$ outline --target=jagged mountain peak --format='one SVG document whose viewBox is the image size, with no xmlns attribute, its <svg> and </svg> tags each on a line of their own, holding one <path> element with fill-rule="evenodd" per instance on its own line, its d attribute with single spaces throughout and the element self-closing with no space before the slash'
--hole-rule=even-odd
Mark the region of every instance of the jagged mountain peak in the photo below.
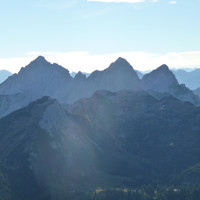
<svg viewBox="0 0 200 200">
<path fill-rule="evenodd" d="M 52 64 L 45 59 L 46 58 L 42 56 L 38 56 L 38 57 L 29 63 L 29 64 L 24 67 L 22 67 L 18 73 L 18 75 L 22 74 L 29 71 L 37 69 L 37 70 L 39 69 L 43 69 L 44 67 L 52 65 Z"/>
<path fill-rule="evenodd" d="M 42 62 L 47 60 L 44 58 L 46 57 L 39 55 L 41 56 L 39 56 L 32 62 L 36 61 L 37 62 L 41 62 L 42 60 Z"/>
<path fill-rule="evenodd" d="M 170 71 L 169 67 L 165 64 L 164 64 L 159 67 L 151 72 L 145 75 L 144 76 L 142 79 L 142 84 L 144 89 L 153 90 L 153 91 L 162 92 L 168 92 L 170 86 L 173 85 L 178 85 L 178 82 L 174 74 Z"/>
<path fill-rule="evenodd" d="M 120 57 L 114 62 L 127 62 L 127 60 L 121 57 Z"/>
<path fill-rule="evenodd" d="M 161 66 L 157 68 L 157 70 L 162 71 L 168 71 L 169 69 L 169 68 L 166 64 L 162 64 Z"/>
<path fill-rule="evenodd" d="M 145 75 L 147 75 L 147 76 L 151 74 L 152 75 L 153 74 L 157 74 L 157 73 L 161 74 L 162 73 L 170 75 L 174 75 L 173 74 L 170 70 L 168 66 L 165 64 L 163 64 L 157 68 L 149 73 Z M 174 77 L 175 79 L 175 76 Z"/>
<path fill-rule="evenodd" d="M 16 74 L 12 76 L 3 83 L 0 86 L 0 94 L 8 95 L 12 94 L 23 93 L 29 93 L 30 100 L 34 100 L 43 96 L 50 96 L 54 98 L 62 96 L 63 91 L 61 90 L 71 81 L 72 77 L 70 75 L 68 70 L 59 65 L 55 63 L 53 64 L 47 61 L 43 56 L 39 56 L 25 67 L 22 67 L 18 74 Z"/>
<path fill-rule="evenodd" d="M 30 68 L 34 67 L 34 68 L 38 66 L 40 66 L 38 67 L 42 66 L 40 67 L 52 64 L 46 60 L 45 57 L 41 56 L 38 56 L 35 60 L 31 61 L 25 68 Z"/>
<path fill-rule="evenodd" d="M 118 69 L 122 70 L 126 69 L 129 70 L 133 70 L 133 68 L 126 59 L 125 59 L 121 57 L 119 57 L 116 61 L 110 64 L 110 66 L 105 70 L 114 70 Z"/>
<path fill-rule="evenodd" d="M 110 64 L 108 68 L 107 68 L 102 71 L 95 70 L 89 77 L 89 79 L 91 79 L 95 78 L 100 75 L 103 76 L 106 74 L 115 74 L 117 73 L 121 75 L 119 76 L 122 76 L 122 72 L 124 73 L 128 72 L 129 76 L 130 74 L 133 75 L 134 73 L 135 79 L 139 80 L 139 77 L 138 77 L 136 72 L 127 60 L 121 57 L 118 58 L 118 59 Z"/>
<path fill-rule="evenodd" d="M 37 70 L 37 73 L 40 73 L 40 69 L 41 70 L 45 72 L 47 72 L 47 70 L 50 70 L 60 72 L 68 76 L 70 76 L 69 71 L 69 70 L 56 63 L 53 63 L 53 64 L 49 62 L 45 59 L 46 58 L 42 56 L 38 56 L 36 59 L 31 62 L 26 66 L 21 68 L 21 69 L 18 74 L 19 74 L 30 71 L 35 70 Z"/>
<path fill-rule="evenodd" d="M 94 71 L 88 78 L 88 80 L 94 82 L 96 85 L 98 90 L 106 89 L 112 91 L 118 91 L 124 89 L 128 90 L 138 88 L 138 87 L 140 80 L 136 72 L 130 64 L 124 59 L 120 57 L 114 62 L 110 64 L 110 66 L 102 71 Z"/>
<path fill-rule="evenodd" d="M 30 69 L 31 66 L 35 66 L 33 67 L 38 66 L 43 66 L 49 64 L 51 64 L 45 59 L 46 58 L 42 56 L 38 56 L 38 57 L 29 63 L 25 68 L 29 67 Z"/>
<path fill-rule="evenodd" d="M 45 57 L 41 56 L 38 56 L 36 59 L 31 62 L 26 66 L 21 68 L 21 69 L 18 74 L 24 76 L 24 74 L 34 71 L 39 74 L 42 73 L 48 73 L 48 71 L 61 73 L 65 76 L 70 77 L 69 70 L 56 63 L 51 63 L 46 60 Z"/>
<path fill-rule="evenodd" d="M 177 81 L 175 76 L 174 75 L 170 70 L 168 66 L 165 64 L 162 65 L 156 69 L 149 73 L 145 75 L 144 74 L 143 80 L 154 78 L 158 78 L 162 76 L 162 78 L 164 77 L 165 79 L 169 79 L 175 83 L 178 84 L 178 81 Z"/>
</svg>

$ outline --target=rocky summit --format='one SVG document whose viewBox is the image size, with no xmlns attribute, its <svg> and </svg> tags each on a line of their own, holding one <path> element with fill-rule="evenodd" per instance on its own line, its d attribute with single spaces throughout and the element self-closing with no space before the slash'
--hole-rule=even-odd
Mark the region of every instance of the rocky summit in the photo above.
<svg viewBox="0 0 200 200">
<path fill-rule="evenodd" d="M 154 70 L 148 74 L 144 75 L 142 79 L 142 85 L 145 89 L 150 90 L 154 90 L 158 92 L 167 92 L 170 90 L 169 87 L 174 85 L 178 85 L 178 81 L 177 81 L 175 76 L 169 69 L 167 65 L 163 65 Z"/>
</svg>

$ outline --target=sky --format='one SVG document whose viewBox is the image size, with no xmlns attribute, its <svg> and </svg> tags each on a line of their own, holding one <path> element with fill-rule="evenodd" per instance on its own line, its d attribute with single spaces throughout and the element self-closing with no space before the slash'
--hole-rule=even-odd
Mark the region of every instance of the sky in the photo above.
<svg viewBox="0 0 200 200">
<path fill-rule="evenodd" d="M 0 69 L 5 69 L 15 73 L 25 66 L 31 61 L 40 55 L 44 56 L 48 61 L 59 64 L 71 71 L 93 72 L 95 69 L 102 70 L 119 57 L 124 57 L 134 68 L 142 71 L 154 69 L 162 64 L 166 64 L 171 68 L 195 68 L 200 67 L 200 28 L 199 24 L 200 18 L 200 0 L 27 0 L 0 0 Z"/>
</svg>

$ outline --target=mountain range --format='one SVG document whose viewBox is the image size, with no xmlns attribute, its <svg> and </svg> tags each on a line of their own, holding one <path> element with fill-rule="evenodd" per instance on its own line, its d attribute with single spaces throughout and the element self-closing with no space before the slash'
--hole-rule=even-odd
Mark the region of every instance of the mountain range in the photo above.
<svg viewBox="0 0 200 200">
<path fill-rule="evenodd" d="M 140 70 L 136 70 L 136 72 L 139 78 L 142 79 L 143 75 L 144 75 L 144 73 L 139 71 Z M 74 78 L 76 76 L 77 72 L 71 72 L 70 75 Z M 86 77 L 89 77 L 90 73 L 82 72 L 80 73 L 84 73 L 82 74 L 86 75 Z"/>
<path fill-rule="evenodd" d="M 199 97 L 184 85 L 180 84 L 167 65 L 162 65 L 155 70 L 145 75 L 141 80 L 131 65 L 124 58 L 119 58 L 103 71 L 95 71 L 88 77 L 79 71 L 74 78 L 70 76 L 69 71 L 57 64 L 50 64 L 41 55 L 18 73 L 11 76 L 0 85 L 0 200 L 45 200 L 84 199 L 83 193 L 89 194 L 94 192 L 97 188 L 134 188 L 146 185 L 192 185 L 200 182 L 200 145 L 200 116 Z"/>
<path fill-rule="evenodd" d="M 158 98 L 162 92 L 162 95 L 172 95 L 181 100 L 190 102 L 196 105 L 200 105 L 200 100 L 198 96 L 193 93 L 193 92 L 183 85 L 179 85 L 178 82 L 173 74 L 165 64 L 146 75 L 140 80 L 136 72 L 130 64 L 124 58 L 119 58 L 106 69 L 102 71 L 93 71 L 88 78 L 79 71 L 74 78 L 70 76 L 70 74 L 68 70 L 56 64 L 52 64 L 46 61 L 44 57 L 40 56 L 27 66 L 21 69 L 19 73 L 11 76 L 0 85 L 0 116 L 4 116 L 12 112 L 17 109 L 23 108 L 33 101 L 44 96 L 48 96 L 59 101 L 61 104 L 71 104 L 83 97 L 91 97 L 95 91 L 102 90 L 108 90 L 114 92 L 122 90 L 132 90 L 137 91 L 142 90 L 149 91 L 153 96 L 153 94 Z"/>
</svg>

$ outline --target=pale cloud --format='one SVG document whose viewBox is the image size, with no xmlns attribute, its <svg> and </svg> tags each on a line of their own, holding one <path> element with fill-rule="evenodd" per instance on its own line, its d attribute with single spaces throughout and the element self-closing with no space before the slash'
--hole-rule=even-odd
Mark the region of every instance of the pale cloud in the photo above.
<svg viewBox="0 0 200 200">
<path fill-rule="evenodd" d="M 119 52 L 119 53 L 95 55 L 82 51 L 77 52 L 30 52 L 23 57 L 7 58 L 0 58 L 0 69 L 5 69 L 11 71 L 12 73 L 19 72 L 20 68 L 25 66 L 28 64 L 38 56 L 41 55 L 45 56 L 46 60 L 52 63 L 57 63 L 71 71 L 79 72 L 77 71 L 89 72 L 89 73 L 95 70 L 102 70 L 108 67 L 111 62 L 115 61 L 118 57 L 122 57 L 126 59 L 132 65 L 134 69 L 137 69 L 142 71 L 155 69 L 156 68 L 163 64 L 167 64 L 171 68 L 195 68 L 200 67 L 200 51 L 178 52 L 170 52 L 165 54 L 161 54 L 146 52 L 137 51 L 133 52 Z"/>
<path fill-rule="evenodd" d="M 13 73 L 17 73 L 21 68 L 21 67 L 25 66 L 32 61 L 35 57 L 36 56 L 23 56 L 25 57 L 20 57 L 4 58 L 0 58 L 0 70 L 3 69 L 7 70 Z"/>
<path fill-rule="evenodd" d="M 86 0 L 89 2 L 96 2 L 111 3 L 138 3 L 151 2 L 155 3 L 161 0 Z"/>
<path fill-rule="evenodd" d="M 170 4 L 176 4 L 178 2 L 176 1 L 169 1 Z"/>
<path fill-rule="evenodd" d="M 93 2 L 97 2 L 112 3 L 139 3 L 148 1 L 146 0 L 88 0 L 87 1 Z"/>
<path fill-rule="evenodd" d="M 105 15 L 111 12 L 112 10 L 112 8 L 110 7 L 105 7 L 107 8 L 100 9 L 96 11 L 89 13 L 87 13 L 83 14 L 81 18 L 79 19 L 83 20 L 93 18 L 100 16 Z"/>
<path fill-rule="evenodd" d="M 43 1 L 39 1 L 37 4 L 38 7 L 40 7 L 48 9 L 60 10 L 70 8 L 77 4 L 78 2 L 78 0 L 66 0 L 68 1 L 62 0 L 56 0 L 58 1 L 50 0 L 41 0 Z"/>
</svg>

